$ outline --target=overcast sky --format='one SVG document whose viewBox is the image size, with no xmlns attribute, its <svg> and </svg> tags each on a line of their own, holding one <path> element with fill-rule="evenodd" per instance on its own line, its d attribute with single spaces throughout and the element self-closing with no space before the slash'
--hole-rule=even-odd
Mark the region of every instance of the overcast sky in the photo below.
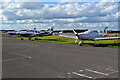
<svg viewBox="0 0 120 80">
<path fill-rule="evenodd" d="M 40 23 L 45 25 L 50 24 L 54 25 L 55 26 L 59 26 L 63 25 L 72 26 L 76 23 L 78 26 L 78 22 L 82 27 L 82 24 L 87 23 L 89 24 L 88 26 L 93 23 L 96 23 L 96 25 L 102 22 L 109 22 L 109 24 L 105 25 L 107 26 L 111 25 L 111 23 L 117 23 L 118 21 L 118 17 L 120 13 L 118 9 L 118 5 L 117 0 L 101 0 L 103 1 L 98 0 L 94 0 L 91 2 L 88 0 L 85 1 L 87 2 L 82 2 L 82 0 L 50 0 L 55 2 L 46 2 L 49 0 L 44 0 L 44 3 L 43 0 L 35 0 L 35 2 L 31 2 L 31 0 L 17 0 L 13 2 L 10 2 L 14 0 L 3 0 L 7 2 L 1 3 L 3 5 L 0 5 L 0 19 L 3 24 L 8 24 L 23 23 L 25 24 L 30 23 L 33 25 L 37 23 Z M 115 24 L 111 26 L 115 26 L 118 24 Z M 93 25 L 94 27 L 96 26 L 94 25 Z M 44 25 L 39 25 L 42 26 Z M 96 2 L 93 2 L 94 1 Z M 97 2 L 98 1 L 100 2 Z"/>
</svg>

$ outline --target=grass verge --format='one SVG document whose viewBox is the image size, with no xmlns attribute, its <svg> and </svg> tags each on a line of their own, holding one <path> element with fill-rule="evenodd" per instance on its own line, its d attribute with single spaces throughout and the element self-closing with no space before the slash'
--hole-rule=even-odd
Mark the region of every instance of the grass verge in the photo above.
<svg viewBox="0 0 120 80">
<path fill-rule="evenodd" d="M 50 42 L 59 43 L 72 44 L 78 44 L 76 43 L 75 43 L 75 39 L 64 37 L 62 37 L 57 35 L 54 35 L 50 36 L 38 37 L 38 40 L 35 40 L 35 37 L 31 38 L 31 40 L 39 41 L 44 42 Z M 96 47 L 102 47 L 115 48 L 120 48 L 120 40 L 100 40 L 97 42 L 101 44 L 100 45 Z M 83 47 L 84 46 L 94 46 L 94 42 L 93 41 L 89 41 L 88 40 L 84 41 Z M 30 40 L 26 37 L 23 37 L 24 40 Z M 20 39 L 20 37 L 17 37 L 17 39 Z M 79 39 L 78 42 L 80 41 Z"/>
</svg>

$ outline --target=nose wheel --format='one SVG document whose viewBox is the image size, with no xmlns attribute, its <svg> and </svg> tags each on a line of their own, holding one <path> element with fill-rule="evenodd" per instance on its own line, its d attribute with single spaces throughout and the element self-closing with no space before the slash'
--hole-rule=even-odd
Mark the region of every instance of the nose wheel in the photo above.
<svg viewBox="0 0 120 80">
<path fill-rule="evenodd" d="M 79 42 L 78 45 L 81 46 L 83 45 L 83 42 Z"/>
</svg>

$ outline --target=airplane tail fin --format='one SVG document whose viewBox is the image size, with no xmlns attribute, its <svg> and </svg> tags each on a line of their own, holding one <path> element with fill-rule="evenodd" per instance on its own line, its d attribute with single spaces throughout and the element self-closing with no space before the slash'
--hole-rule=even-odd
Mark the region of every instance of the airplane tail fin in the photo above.
<svg viewBox="0 0 120 80">
<path fill-rule="evenodd" d="M 105 27 L 104 32 L 104 34 L 107 34 L 107 31 L 108 27 Z"/>
<path fill-rule="evenodd" d="M 53 31 L 53 27 L 49 27 L 47 31 Z"/>
<path fill-rule="evenodd" d="M 36 33 L 37 32 L 36 28 L 32 28 L 34 29 L 32 31 Z"/>
<path fill-rule="evenodd" d="M 49 27 L 47 31 L 48 32 L 50 33 L 48 34 L 52 34 L 53 32 L 53 27 Z"/>
</svg>

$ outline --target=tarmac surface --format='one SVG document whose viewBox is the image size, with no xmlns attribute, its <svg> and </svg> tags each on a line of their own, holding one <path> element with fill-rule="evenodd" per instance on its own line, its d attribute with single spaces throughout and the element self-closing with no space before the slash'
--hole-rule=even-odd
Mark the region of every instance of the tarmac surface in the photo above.
<svg viewBox="0 0 120 80">
<path fill-rule="evenodd" d="M 114 48 L 92 47 L 94 46 L 85 47 L 87 46 L 80 46 L 73 44 L 52 43 L 48 42 L 41 42 L 26 40 L 18 40 L 13 37 L 8 37 L 8 35 L 3 35 L 2 40 L 2 61 L 1 60 L 0 62 L 2 62 L 2 76 L 4 78 L 89 78 L 93 79 L 100 78 L 118 78 L 118 49 Z"/>
</svg>

